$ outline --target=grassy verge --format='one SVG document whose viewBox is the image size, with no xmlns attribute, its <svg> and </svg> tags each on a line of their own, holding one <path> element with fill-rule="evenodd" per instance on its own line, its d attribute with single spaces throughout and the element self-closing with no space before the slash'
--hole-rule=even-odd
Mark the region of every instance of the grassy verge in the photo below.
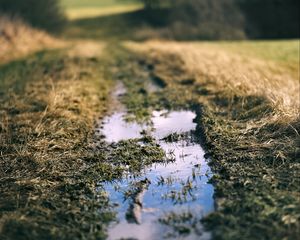
<svg viewBox="0 0 300 240">
<path fill-rule="evenodd" d="M 93 135 L 94 121 L 97 117 L 102 116 L 106 110 L 109 89 L 112 84 L 103 77 L 103 65 L 98 57 L 88 57 L 72 56 L 66 50 L 40 52 L 24 59 L 8 63 L 0 66 L 0 84 L 1 88 L 0 97 L 0 153 L 1 171 L 0 232 L 1 239 L 80 239 L 84 236 L 90 239 L 96 238 L 100 239 L 104 237 L 104 227 L 106 222 L 113 217 L 102 208 L 107 205 L 106 198 L 96 194 L 95 180 L 110 179 L 108 172 L 113 174 L 111 168 L 102 162 L 103 158 L 99 152 L 91 151 L 88 145 Z"/>
<path fill-rule="evenodd" d="M 211 165 L 216 174 L 212 180 L 215 186 L 215 196 L 218 210 L 204 219 L 205 226 L 212 231 L 215 239 L 297 239 L 300 231 L 299 178 L 299 134 L 300 130 L 298 106 L 299 86 L 293 70 L 275 59 L 268 63 L 259 61 L 255 58 L 251 57 L 244 61 L 235 58 L 235 53 L 226 50 L 226 54 L 216 53 L 213 46 L 209 46 L 209 53 L 205 54 L 208 47 L 204 44 L 202 50 L 201 45 L 169 43 L 162 44 L 157 42 L 153 44 L 128 45 L 133 49 L 141 54 L 141 59 L 145 59 L 145 53 L 148 57 L 147 61 L 140 59 L 141 68 L 147 68 L 151 76 L 163 83 L 165 87 L 159 95 L 158 102 L 166 106 L 173 106 L 184 107 L 184 103 L 190 107 L 194 107 L 198 114 L 198 131 L 204 138 L 207 151 L 211 158 Z M 156 101 L 151 101 L 151 93 L 146 101 L 142 100 L 134 107 L 145 103 L 151 107 L 156 107 Z M 274 95 L 269 95 L 265 83 L 261 82 L 267 80 Z M 293 86 L 289 92 L 285 92 L 285 83 Z M 133 102 L 144 98 L 134 97 Z M 136 94 L 146 94 L 137 89 Z M 245 79 L 239 74 L 241 70 Z M 250 84 L 255 81 L 255 87 Z M 252 69 L 252 72 L 243 71 Z M 220 68 L 228 66 L 225 70 Z M 229 68 L 230 64 L 234 69 Z M 190 64 L 195 61 L 195 65 Z M 198 51 L 196 55 L 192 54 Z"/>
</svg>

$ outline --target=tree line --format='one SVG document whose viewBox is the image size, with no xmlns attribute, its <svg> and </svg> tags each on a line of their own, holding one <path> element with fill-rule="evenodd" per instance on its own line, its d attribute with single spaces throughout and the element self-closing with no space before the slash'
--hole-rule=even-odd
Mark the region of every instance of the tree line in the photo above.
<svg viewBox="0 0 300 240">
<path fill-rule="evenodd" d="M 17 17 L 21 18 L 35 27 L 39 28 L 44 29 L 50 32 L 57 32 L 63 29 L 66 22 L 66 18 L 60 4 L 60 0 L 0 0 L 0 13 L 8 15 L 13 17 L 17 16 Z"/>
<path fill-rule="evenodd" d="M 244 38 L 259 39 L 286 38 L 299 38 L 299 18 L 300 0 L 136 0 L 143 2 L 145 9 L 140 19 L 160 25 L 168 31 L 170 36 L 176 39 L 205 39 L 209 40 L 222 39 L 240 39 Z M 67 21 L 61 8 L 61 0 L 0 0 L 0 12 L 11 15 L 17 15 L 35 27 L 41 28 L 51 32 L 56 32 L 61 30 Z"/>
<path fill-rule="evenodd" d="M 208 31 L 209 28 L 213 32 L 221 31 L 222 28 L 231 29 L 228 34 L 240 34 L 244 32 L 246 37 L 251 38 L 299 38 L 299 18 L 300 0 L 140 0 L 145 4 L 145 9 L 154 11 L 158 9 L 169 8 L 169 14 L 160 17 L 168 17 L 171 23 L 177 22 L 186 27 L 191 27 L 196 28 L 196 24 L 203 31 Z M 216 35 L 211 33 L 212 37 Z"/>
</svg>

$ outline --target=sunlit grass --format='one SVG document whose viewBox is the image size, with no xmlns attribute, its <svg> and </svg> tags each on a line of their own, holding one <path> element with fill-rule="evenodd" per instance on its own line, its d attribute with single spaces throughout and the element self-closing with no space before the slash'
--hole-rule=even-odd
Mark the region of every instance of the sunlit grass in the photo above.
<svg viewBox="0 0 300 240">
<path fill-rule="evenodd" d="M 273 61 L 291 68 L 291 69 L 295 71 L 299 70 L 299 66 L 300 46 L 299 40 L 274 40 L 270 41 L 253 41 L 231 42 L 220 42 L 220 47 L 224 48 L 237 53 L 244 56 L 255 57 L 268 61 Z"/>
<path fill-rule="evenodd" d="M 299 104 L 299 59 L 297 59 L 297 54 L 299 57 L 299 47 L 296 41 L 286 41 L 254 42 L 256 41 L 226 43 L 222 42 L 169 42 L 151 41 L 145 44 L 128 44 L 135 49 L 143 51 L 156 52 L 156 54 L 166 53 L 171 54 L 175 54 L 183 60 L 188 70 L 194 74 L 200 83 L 206 79 L 210 82 L 213 89 L 231 94 L 237 94 L 242 96 L 251 95 L 258 95 L 265 96 L 272 104 L 275 109 L 287 116 L 297 117 Z"/>
<path fill-rule="evenodd" d="M 278 61 L 299 62 L 299 40 L 273 40 L 269 41 L 253 41 L 231 42 L 222 42 L 221 45 L 222 46 L 238 52 L 242 54 L 246 54 L 255 55 L 265 59 Z"/>
<path fill-rule="evenodd" d="M 117 6 L 128 5 L 133 4 L 139 2 L 136 0 L 62 0 L 62 6 L 68 9 L 73 8 L 88 8 L 93 7 L 91 8 L 100 7 L 108 7 Z"/>
<path fill-rule="evenodd" d="M 45 32 L 41 30 L 35 29 L 20 19 L 14 17 L 14 18 L 3 15 L 0 14 L 0 64 L 26 55 L 27 54 L 47 48 L 57 48 L 62 46 L 65 44 L 59 40 L 52 37 Z"/>
<path fill-rule="evenodd" d="M 108 16 L 108 15 L 124 13 L 134 11 L 142 8 L 142 4 L 137 1 L 131 0 L 124 1 L 118 0 L 88 0 L 84 1 L 76 0 L 62 0 L 62 5 L 65 10 L 67 17 L 71 20 L 85 18 L 90 18 L 100 16 Z"/>
<path fill-rule="evenodd" d="M 75 8 L 67 9 L 66 12 L 68 19 L 72 20 L 86 18 L 91 18 L 96 17 L 107 16 L 115 14 L 119 14 L 138 10 L 142 8 L 142 6 L 138 4 L 133 4 L 135 5 L 128 5 L 112 6 L 100 8 L 101 7 L 93 7 L 79 8 Z"/>
</svg>

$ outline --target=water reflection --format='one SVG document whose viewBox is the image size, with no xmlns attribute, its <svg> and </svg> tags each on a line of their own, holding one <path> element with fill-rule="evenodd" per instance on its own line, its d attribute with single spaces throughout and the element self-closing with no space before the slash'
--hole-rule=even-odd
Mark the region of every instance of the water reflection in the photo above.
<svg viewBox="0 0 300 240">
<path fill-rule="evenodd" d="M 111 202 L 116 204 L 117 217 L 118 222 L 111 225 L 109 229 L 109 239 L 124 239 L 128 238 L 144 240 L 149 239 L 161 239 L 165 238 L 178 239 L 210 239 L 210 234 L 203 232 L 200 222 L 201 216 L 205 215 L 213 210 L 213 186 L 207 183 L 211 174 L 210 169 L 204 157 L 204 152 L 201 146 L 196 142 L 192 138 L 196 125 L 193 121 L 195 117 L 195 113 L 188 111 L 175 111 L 171 112 L 161 111 L 155 111 L 152 118 L 153 126 L 151 134 L 165 151 L 174 155 L 176 161 L 166 164 L 155 164 L 146 168 L 140 176 L 134 176 L 129 174 L 123 179 L 117 182 L 104 184 L 104 189 L 109 195 Z M 106 118 L 103 125 L 103 132 L 108 142 L 121 141 L 119 140 L 141 137 L 141 131 L 148 127 L 134 123 L 129 123 L 123 120 L 124 113 L 116 113 L 111 116 Z M 193 229 L 181 234 L 177 233 L 178 224 L 171 222 L 173 218 L 187 213 L 190 214 L 188 221 L 192 221 L 195 217 Z M 163 138 L 174 133 L 179 135 L 184 133 L 184 137 L 174 142 L 166 142 Z M 167 217 L 171 214 L 172 218 Z M 184 221 L 180 226 L 185 224 Z"/>
<path fill-rule="evenodd" d="M 144 126 L 135 122 L 130 122 L 124 121 L 124 117 L 125 113 L 123 112 L 117 112 L 108 117 L 104 118 L 103 123 L 103 127 L 102 132 L 105 136 L 107 142 L 117 142 L 121 140 L 126 140 L 136 138 L 140 138 L 142 134 L 140 134 L 143 129 Z"/>
</svg>

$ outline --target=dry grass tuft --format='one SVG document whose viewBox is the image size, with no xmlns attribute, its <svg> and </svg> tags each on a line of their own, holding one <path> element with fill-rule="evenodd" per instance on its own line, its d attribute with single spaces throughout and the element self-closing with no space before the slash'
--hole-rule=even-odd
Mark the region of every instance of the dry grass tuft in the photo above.
<svg viewBox="0 0 300 240">
<path fill-rule="evenodd" d="M 3 15 L 0 15 L 0 63 L 15 59 L 26 55 L 34 51 L 37 51 L 46 48 L 54 48 L 62 46 L 64 44 L 58 40 L 53 38 L 41 30 L 37 30 L 31 27 L 25 23 L 20 19 L 16 17 L 11 17 Z"/>
</svg>

